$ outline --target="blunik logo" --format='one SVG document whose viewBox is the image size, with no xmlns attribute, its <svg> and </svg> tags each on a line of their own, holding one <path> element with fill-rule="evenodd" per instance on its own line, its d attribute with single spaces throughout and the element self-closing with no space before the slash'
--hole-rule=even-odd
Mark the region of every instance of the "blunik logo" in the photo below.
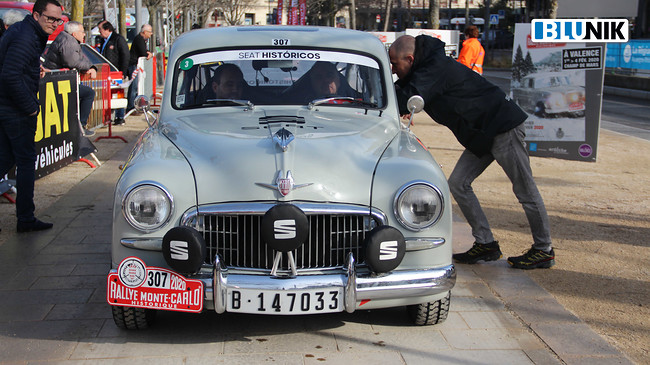
<svg viewBox="0 0 650 365">
<path fill-rule="evenodd" d="M 629 38 L 629 23 L 627 19 L 600 19 L 596 20 L 578 19 L 536 19 L 532 21 L 531 32 L 531 38 L 532 42 L 567 42 L 593 43 L 612 42 L 621 43 L 628 42 Z"/>
</svg>

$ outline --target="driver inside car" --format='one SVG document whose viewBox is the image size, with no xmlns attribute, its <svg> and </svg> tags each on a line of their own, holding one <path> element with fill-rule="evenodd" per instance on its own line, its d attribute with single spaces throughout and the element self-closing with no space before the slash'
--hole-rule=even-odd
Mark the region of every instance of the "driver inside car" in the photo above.
<svg viewBox="0 0 650 365">
<path fill-rule="evenodd" d="M 212 89 L 216 99 L 232 99 L 236 100 L 241 99 L 245 83 L 242 72 L 238 66 L 233 64 L 223 64 L 216 69 L 212 79 Z"/>
</svg>

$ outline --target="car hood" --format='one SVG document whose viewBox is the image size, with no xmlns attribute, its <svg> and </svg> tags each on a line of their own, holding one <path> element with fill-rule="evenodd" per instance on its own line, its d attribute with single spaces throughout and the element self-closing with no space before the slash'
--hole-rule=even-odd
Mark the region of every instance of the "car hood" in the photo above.
<svg viewBox="0 0 650 365">
<path fill-rule="evenodd" d="M 196 179 L 197 200 L 199 205 L 226 202 L 261 201 L 291 201 L 334 202 L 369 205 L 373 172 L 383 152 L 399 130 L 399 123 L 394 119 L 383 117 L 376 110 L 372 116 L 357 110 L 336 111 L 335 107 L 326 107 L 330 112 L 314 111 L 298 108 L 290 112 L 272 113 L 263 110 L 243 111 L 239 108 L 227 108 L 236 110 L 215 112 L 213 108 L 161 122 L 161 130 L 179 149 L 189 162 Z M 289 190 L 280 191 L 275 185 L 289 186 Z M 286 145 L 286 151 L 282 147 L 282 139 Z"/>
</svg>

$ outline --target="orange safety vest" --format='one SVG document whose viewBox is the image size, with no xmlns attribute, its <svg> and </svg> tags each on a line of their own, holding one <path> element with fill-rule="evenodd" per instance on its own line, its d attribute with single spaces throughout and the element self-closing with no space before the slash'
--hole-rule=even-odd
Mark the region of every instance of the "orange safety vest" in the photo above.
<svg viewBox="0 0 650 365">
<path fill-rule="evenodd" d="M 459 56 L 458 61 L 474 71 L 482 75 L 483 73 L 483 64 L 485 53 L 484 49 L 480 43 L 477 38 L 469 38 L 463 42 L 463 46 Z"/>
</svg>

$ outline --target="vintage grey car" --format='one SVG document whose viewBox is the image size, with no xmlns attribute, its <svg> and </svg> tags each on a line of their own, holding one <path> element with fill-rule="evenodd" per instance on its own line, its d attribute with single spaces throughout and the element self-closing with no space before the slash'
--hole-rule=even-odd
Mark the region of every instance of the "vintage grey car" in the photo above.
<svg viewBox="0 0 650 365">
<path fill-rule="evenodd" d="M 112 266 L 107 279 L 107 302 L 112 306 L 114 321 L 120 328 L 141 329 L 150 326 L 158 310 L 197 312 L 207 311 L 283 315 L 327 313 L 405 306 L 417 325 L 433 324 L 445 321 L 456 276 L 452 260 L 452 216 L 449 191 L 445 176 L 432 156 L 399 118 L 386 48 L 375 36 L 358 31 L 316 27 L 253 26 L 195 30 L 178 37 L 171 48 L 161 107 L 156 119 L 146 113 L 149 124 L 125 164 L 115 190 L 112 237 Z M 147 100 L 138 97 L 137 107 L 147 109 Z M 413 111 L 421 108 L 414 98 Z"/>
<path fill-rule="evenodd" d="M 585 91 L 583 86 L 576 86 L 572 84 L 567 74 L 559 72 L 542 72 L 533 74 L 523 77 L 518 87 L 513 88 L 513 98 L 521 108 L 534 114 L 539 117 L 555 117 L 560 116 L 579 117 L 583 117 L 585 112 Z"/>
</svg>

